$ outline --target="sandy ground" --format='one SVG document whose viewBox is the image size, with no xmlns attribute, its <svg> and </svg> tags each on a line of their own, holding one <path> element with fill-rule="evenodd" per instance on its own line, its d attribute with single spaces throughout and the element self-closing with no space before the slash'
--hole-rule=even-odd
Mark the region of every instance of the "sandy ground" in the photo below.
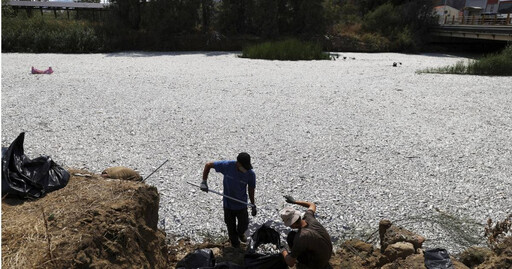
<svg viewBox="0 0 512 269">
<path fill-rule="evenodd" d="M 220 196 L 200 192 L 185 182 L 200 182 L 205 162 L 224 159 L 234 159 L 240 150 L 251 153 L 257 178 L 256 203 L 260 212 L 251 222 L 259 223 L 278 218 L 278 211 L 284 204 L 283 194 L 318 203 L 318 219 L 325 225 L 335 240 L 355 236 L 364 238 L 376 230 L 380 219 L 387 218 L 428 238 L 425 246 L 446 248 L 453 252 L 476 242 L 483 242 L 483 225 L 488 219 L 503 219 L 512 212 L 512 78 L 425 74 L 417 74 L 416 70 L 453 64 L 466 58 L 437 54 L 424 55 L 339 53 L 347 60 L 298 62 L 253 60 L 237 58 L 235 53 L 212 52 L 154 53 L 128 52 L 109 54 L 2 54 L 1 122 L 3 147 L 8 146 L 20 132 L 26 132 L 25 151 L 32 158 L 47 154 L 62 166 L 84 169 L 99 173 L 106 167 L 122 165 L 137 169 L 145 177 L 168 158 L 168 163 L 148 179 L 148 183 L 157 186 L 161 195 L 160 224 L 170 234 L 200 238 L 224 232 Z M 221 175 L 212 171 L 209 180 L 210 189 L 222 190 Z M 51 66 L 56 73 L 50 75 L 30 75 L 31 65 L 41 70 Z M 403 63 L 392 68 L 393 61 Z"/>
</svg>

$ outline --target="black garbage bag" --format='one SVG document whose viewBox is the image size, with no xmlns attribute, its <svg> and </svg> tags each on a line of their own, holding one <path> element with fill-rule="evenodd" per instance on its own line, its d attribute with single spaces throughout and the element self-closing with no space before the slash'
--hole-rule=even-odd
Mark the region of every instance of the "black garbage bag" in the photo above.
<svg viewBox="0 0 512 269">
<path fill-rule="evenodd" d="M 68 172 L 57 164 L 49 157 L 42 156 L 32 160 L 27 157 L 24 153 L 23 145 L 24 141 L 25 133 L 23 132 L 16 138 L 8 148 L 2 148 L 2 196 L 9 195 L 13 195 L 22 198 L 39 198 L 52 191 L 65 187 L 69 180 L 70 176 Z"/>
<path fill-rule="evenodd" d="M 276 249 L 281 249 L 281 240 L 280 233 L 271 227 L 274 227 L 279 230 L 280 228 L 278 224 L 272 221 L 269 221 L 262 225 L 252 234 L 250 238 L 250 242 L 248 246 L 247 251 L 244 257 L 244 264 L 246 269 L 289 269 L 281 253 L 273 254 L 267 254 L 257 253 L 258 247 L 263 244 L 273 244 L 278 248 Z"/>
<path fill-rule="evenodd" d="M 209 268 L 213 268 L 215 264 L 215 260 L 214 255 L 211 249 L 198 249 L 191 253 L 189 253 L 181 260 L 177 263 L 176 268 L 179 269 L 188 269 Z"/>
<path fill-rule="evenodd" d="M 221 262 L 216 264 L 213 268 L 214 269 L 244 269 L 244 267 L 234 263 L 233 262 L 225 261 L 226 262 Z"/>
<path fill-rule="evenodd" d="M 424 253 L 424 257 L 425 265 L 427 269 L 454 269 L 454 267 L 452 263 L 448 253 L 447 250 L 440 248 L 436 248 L 434 249 L 430 249 L 425 251 Z"/>
<path fill-rule="evenodd" d="M 256 252 L 256 249 L 262 244 L 272 243 L 273 244 L 279 249 L 281 248 L 280 238 L 280 234 L 275 230 L 271 228 L 270 227 L 271 223 L 265 223 L 252 234 L 250 242 L 247 249 L 248 253 L 252 253 Z"/>
<path fill-rule="evenodd" d="M 268 255 L 255 253 L 249 254 L 244 255 L 244 263 L 246 269 L 289 269 L 281 253 L 274 254 Z"/>
</svg>

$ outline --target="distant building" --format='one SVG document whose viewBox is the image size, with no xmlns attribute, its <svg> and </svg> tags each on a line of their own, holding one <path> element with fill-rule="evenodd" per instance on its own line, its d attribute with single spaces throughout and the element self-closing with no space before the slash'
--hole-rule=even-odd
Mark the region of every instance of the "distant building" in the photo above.
<svg viewBox="0 0 512 269">
<path fill-rule="evenodd" d="M 499 2 L 498 13 L 504 14 L 508 14 L 512 13 L 512 1 L 510 0 L 500 0 Z"/>
<path fill-rule="evenodd" d="M 434 7 L 434 12 L 438 15 L 439 19 L 439 24 L 450 23 L 454 20 L 457 21 L 461 15 L 461 11 L 453 7 L 446 5 L 447 6 L 442 5 Z"/>
<path fill-rule="evenodd" d="M 507 13 L 512 12 L 512 0 L 467 0 L 464 9 L 464 16 L 479 16 L 483 14 L 488 14 Z"/>
<path fill-rule="evenodd" d="M 499 2 L 499 0 L 488 0 L 487 3 L 484 13 L 489 14 L 496 14 L 498 10 Z"/>
<path fill-rule="evenodd" d="M 465 17 L 474 16 L 479 16 L 485 11 L 487 4 L 487 0 L 466 0 L 466 3 L 464 9 L 464 13 L 463 13 Z"/>
</svg>

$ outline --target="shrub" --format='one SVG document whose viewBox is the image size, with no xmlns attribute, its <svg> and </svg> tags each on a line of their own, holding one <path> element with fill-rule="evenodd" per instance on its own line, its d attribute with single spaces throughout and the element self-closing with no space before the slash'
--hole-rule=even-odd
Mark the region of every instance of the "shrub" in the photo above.
<svg viewBox="0 0 512 269">
<path fill-rule="evenodd" d="M 378 34 L 372 33 L 366 33 L 361 36 L 361 40 L 365 45 L 367 51 L 372 52 L 385 51 L 389 51 L 391 45 L 390 41 L 386 38 Z"/>
<path fill-rule="evenodd" d="M 488 246 L 493 250 L 497 249 L 500 243 L 504 242 L 505 238 L 512 233 L 512 214 L 502 221 L 503 222 L 497 221 L 494 225 L 492 220 L 488 218 L 487 225 L 485 228 L 485 235 L 487 239 Z"/>
<path fill-rule="evenodd" d="M 487 75 L 508 76 L 512 75 L 512 45 L 509 45 L 500 53 L 487 56 L 475 62 L 470 66 L 471 74 L 483 75 Z"/>
<path fill-rule="evenodd" d="M 76 52 L 80 53 L 87 52 L 97 52 L 102 50 L 102 43 L 97 35 L 93 23 L 89 22 L 57 19 L 49 17 L 39 17 L 26 18 L 10 17 L 2 18 L 2 52 L 52 52 L 63 53 Z"/>
<path fill-rule="evenodd" d="M 416 71 L 419 73 L 430 73 L 453 74 L 487 75 L 504 76 L 512 76 L 512 45 L 508 45 L 502 52 L 495 54 L 488 55 L 478 60 L 469 60 L 466 65 L 463 61 L 458 61 L 455 65 L 438 68 L 429 68 L 424 70 Z"/>
<path fill-rule="evenodd" d="M 330 55 L 322 51 L 322 47 L 318 44 L 311 42 L 303 42 L 296 39 L 286 39 L 288 40 L 273 42 L 267 42 L 260 44 L 247 47 L 243 49 L 241 57 L 246 58 L 276 60 L 326 60 L 330 59 Z"/>
</svg>

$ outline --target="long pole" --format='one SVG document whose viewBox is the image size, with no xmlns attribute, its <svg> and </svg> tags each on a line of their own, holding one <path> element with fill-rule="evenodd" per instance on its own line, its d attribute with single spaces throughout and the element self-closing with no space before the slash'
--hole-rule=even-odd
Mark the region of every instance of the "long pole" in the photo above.
<svg viewBox="0 0 512 269">
<path fill-rule="evenodd" d="M 141 181 L 145 181 L 146 180 L 152 175 L 166 163 L 168 162 L 168 158 L 165 162 L 164 160 L 164 163 L 163 163 L 150 174 L 144 179 Z"/>
<path fill-rule="evenodd" d="M 209 189 L 208 192 L 211 192 L 222 196 L 229 199 L 236 201 L 240 203 L 245 204 L 252 207 L 255 207 L 255 205 L 243 201 L 229 196 L 219 192 Z M 189 184 L 196 187 L 200 187 L 199 185 L 188 182 L 187 183 Z"/>
</svg>

